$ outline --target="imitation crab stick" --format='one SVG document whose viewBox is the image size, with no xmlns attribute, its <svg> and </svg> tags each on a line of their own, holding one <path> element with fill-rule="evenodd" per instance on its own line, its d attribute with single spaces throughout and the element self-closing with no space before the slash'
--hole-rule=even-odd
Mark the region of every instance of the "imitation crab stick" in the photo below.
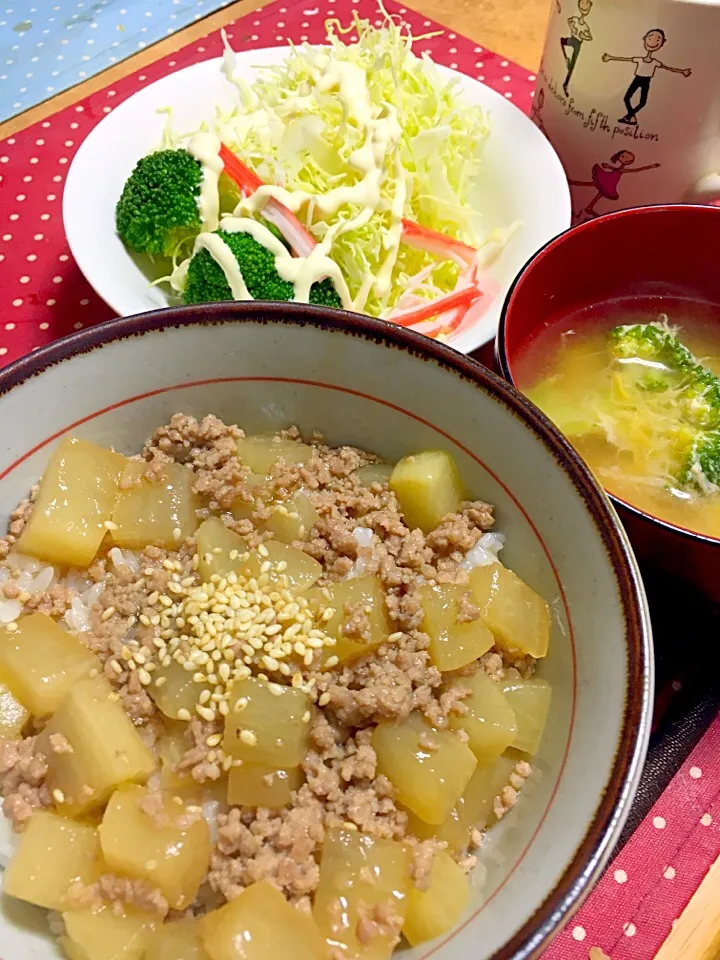
<svg viewBox="0 0 720 960">
<path fill-rule="evenodd" d="M 268 197 L 262 211 L 264 218 L 275 225 L 297 256 L 308 256 L 317 243 L 309 232 L 290 209 L 273 197 Z M 245 196 L 250 196 L 258 189 L 265 185 L 261 178 L 242 162 L 225 144 L 221 144 L 219 155 L 223 163 L 225 172 L 236 184 Z"/>
</svg>

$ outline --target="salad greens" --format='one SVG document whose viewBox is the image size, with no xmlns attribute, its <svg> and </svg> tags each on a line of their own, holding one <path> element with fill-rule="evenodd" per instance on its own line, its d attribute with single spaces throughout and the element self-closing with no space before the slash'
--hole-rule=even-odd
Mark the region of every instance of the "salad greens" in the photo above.
<svg viewBox="0 0 720 960">
<path fill-rule="evenodd" d="M 480 149 L 490 130 L 484 111 L 465 102 L 454 80 L 448 81 L 426 55 L 416 56 L 410 31 L 383 11 L 385 21 L 380 29 L 355 15 L 348 28 L 333 19 L 326 22 L 328 46 L 294 45 L 282 65 L 258 68 L 258 79 L 249 84 L 236 75 L 235 55 L 226 42 L 224 71 L 240 92 L 238 108 L 218 115 L 192 134 L 178 135 L 168 126 L 163 147 L 191 149 L 197 133 L 212 136 L 258 176 L 251 190 L 242 190 L 226 175 L 217 180 L 219 216 L 261 219 L 269 199 L 294 219 L 339 267 L 355 310 L 392 319 L 394 310 L 411 324 L 414 307 L 439 298 L 438 314 L 455 328 L 478 296 L 478 249 L 486 243 L 494 255 L 503 241 L 502 230 L 485 237 L 477 237 L 469 198 L 480 169 Z M 187 278 L 188 245 L 178 249 L 173 284 L 181 293 Z M 425 309 L 422 320 L 434 316 Z M 202 229 L 217 230 L 216 222 Z"/>
</svg>

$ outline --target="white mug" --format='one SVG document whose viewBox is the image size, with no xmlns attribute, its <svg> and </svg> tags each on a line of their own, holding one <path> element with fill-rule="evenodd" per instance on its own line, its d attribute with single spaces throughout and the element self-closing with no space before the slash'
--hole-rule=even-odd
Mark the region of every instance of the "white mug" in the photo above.
<svg viewBox="0 0 720 960">
<path fill-rule="evenodd" d="M 553 144 L 564 165 L 572 191 L 575 224 L 614 210 L 657 203 L 710 202 L 720 199 L 720 0 L 554 0 L 531 116 Z"/>
</svg>

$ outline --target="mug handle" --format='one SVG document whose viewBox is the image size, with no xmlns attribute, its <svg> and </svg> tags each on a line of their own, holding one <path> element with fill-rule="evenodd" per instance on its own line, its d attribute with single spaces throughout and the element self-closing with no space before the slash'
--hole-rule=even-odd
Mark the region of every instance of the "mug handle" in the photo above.
<svg viewBox="0 0 720 960">
<path fill-rule="evenodd" d="M 709 174 L 701 179 L 691 191 L 687 198 L 687 202 L 699 203 L 709 205 L 720 206 L 720 174 Z"/>
</svg>

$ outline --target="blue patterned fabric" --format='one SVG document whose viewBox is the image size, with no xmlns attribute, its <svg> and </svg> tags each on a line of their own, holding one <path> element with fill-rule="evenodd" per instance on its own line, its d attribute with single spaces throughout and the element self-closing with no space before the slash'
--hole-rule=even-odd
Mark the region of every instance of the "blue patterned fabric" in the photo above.
<svg viewBox="0 0 720 960">
<path fill-rule="evenodd" d="M 0 120 L 4 120 L 74 85 L 232 2 L 232 0 L 0 0 Z"/>
</svg>

